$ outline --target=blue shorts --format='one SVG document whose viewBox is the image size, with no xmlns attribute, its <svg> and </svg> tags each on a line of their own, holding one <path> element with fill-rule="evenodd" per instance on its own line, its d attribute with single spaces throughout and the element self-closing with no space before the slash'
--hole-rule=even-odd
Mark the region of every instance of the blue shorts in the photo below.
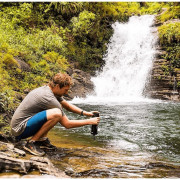
<svg viewBox="0 0 180 180">
<path fill-rule="evenodd" d="M 34 135 L 38 132 L 45 122 L 47 122 L 46 110 L 38 113 L 28 120 L 26 127 L 22 134 L 16 137 L 16 139 L 20 140 L 23 139 L 30 137 Z"/>
</svg>

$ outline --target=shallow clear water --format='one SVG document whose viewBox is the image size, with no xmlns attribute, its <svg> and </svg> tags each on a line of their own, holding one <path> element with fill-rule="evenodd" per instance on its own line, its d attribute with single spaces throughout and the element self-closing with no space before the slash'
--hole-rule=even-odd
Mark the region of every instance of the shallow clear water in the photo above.
<svg viewBox="0 0 180 180">
<path fill-rule="evenodd" d="M 97 130 L 99 130 L 95 140 L 90 133 L 90 126 L 87 126 L 74 129 L 66 130 L 60 126 L 59 127 L 65 136 L 72 137 L 74 141 L 80 142 L 85 145 L 93 146 L 102 148 L 122 151 L 126 153 L 131 153 L 132 158 L 134 154 L 143 153 L 156 158 L 174 165 L 180 165 L 180 119 L 179 121 L 180 113 L 180 103 L 167 102 L 163 101 L 157 102 L 144 102 L 124 103 L 111 105 L 103 104 L 105 105 L 85 104 L 75 104 L 78 106 L 87 111 L 98 110 L 100 113 L 101 120 Z M 67 116 L 71 119 L 80 119 L 81 117 L 72 113 L 66 112 Z"/>
</svg>

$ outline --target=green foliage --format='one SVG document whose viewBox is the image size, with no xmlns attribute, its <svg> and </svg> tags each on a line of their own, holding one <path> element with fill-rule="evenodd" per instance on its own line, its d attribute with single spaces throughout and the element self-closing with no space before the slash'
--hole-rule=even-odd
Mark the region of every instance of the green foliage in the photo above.
<svg viewBox="0 0 180 180">
<path fill-rule="evenodd" d="M 170 70 L 168 66 L 166 65 L 162 65 L 161 68 L 164 73 L 164 75 L 169 75 Z"/>
<path fill-rule="evenodd" d="M 85 10 L 86 11 L 81 12 L 79 15 L 79 17 L 74 17 L 71 19 L 72 25 L 72 31 L 75 37 L 77 35 L 81 36 L 86 35 L 92 30 L 92 28 L 94 23 L 95 17 L 96 17 L 94 13 L 89 12 Z"/>
<path fill-rule="evenodd" d="M 165 57 L 163 57 L 169 61 L 170 61 L 171 67 L 171 69 L 169 69 L 169 72 L 175 72 L 176 67 L 177 68 L 180 68 L 180 48 L 179 44 L 180 40 L 180 23 L 178 22 L 174 23 L 168 23 L 163 25 L 159 27 L 158 31 L 159 33 L 159 37 L 161 46 L 165 49 L 167 53 Z"/>
<path fill-rule="evenodd" d="M 48 66 L 49 70 L 48 72 L 52 72 L 48 75 L 51 76 L 56 72 L 56 73 L 60 71 L 64 71 L 68 68 L 69 64 L 67 60 L 64 56 L 60 55 L 57 53 L 53 51 L 51 52 L 47 52 L 47 53 L 43 55 L 44 60 L 41 61 L 41 65 L 44 66 Z M 48 62 L 49 64 L 47 65 L 46 63 Z"/>
<path fill-rule="evenodd" d="M 144 2 L 141 9 L 141 14 L 157 14 L 162 12 L 162 8 L 164 7 L 164 3 L 154 2 Z"/>
<path fill-rule="evenodd" d="M 164 45 L 163 48 L 166 49 L 167 53 L 165 57 L 164 58 L 168 60 L 169 61 L 170 61 L 172 68 L 174 68 L 173 72 L 174 71 L 175 71 L 176 68 L 180 68 L 180 46 L 178 44 L 172 43 L 173 44 L 166 46 L 168 45 Z"/>
<path fill-rule="evenodd" d="M 47 6 L 46 4 L 41 5 L 43 4 L 27 3 L 20 2 L 18 3 L 13 3 L 9 6 L 8 7 L 7 3 L 1 3 L 2 7 L 2 11 L 0 13 L 2 14 L 1 17 L 3 17 L 3 21 L 8 21 L 6 25 L 7 25 L 8 28 L 8 22 L 10 21 L 12 26 L 17 29 L 22 27 L 27 29 L 25 30 L 28 31 L 38 26 L 42 27 L 42 26 L 45 22 L 44 18 L 44 14 L 43 12 Z"/>
<path fill-rule="evenodd" d="M 45 53 L 48 51 L 55 51 L 64 54 L 66 50 L 66 42 L 63 41 L 62 37 L 59 36 L 59 31 L 55 31 L 57 30 L 53 27 L 43 30 L 39 30 L 39 29 L 34 31 L 30 34 L 26 35 L 22 40 L 22 44 L 20 48 L 23 50 L 21 51 L 30 52 L 28 51 L 32 52 L 26 56 L 29 61 L 29 59 L 31 60 L 33 58 L 29 57 L 34 54 L 34 55 L 38 57 L 38 58 L 43 56 L 41 55 Z"/>
<path fill-rule="evenodd" d="M 105 20 L 106 17 L 108 20 L 113 22 L 118 20 L 119 21 L 126 21 L 129 19 L 127 18 L 131 16 L 134 14 L 138 14 L 139 12 L 139 4 L 135 2 L 101 2 L 95 3 L 97 2 L 91 2 L 93 3 L 88 3 L 87 8 L 87 9 L 91 11 L 95 14 L 99 16 L 101 19 Z"/>
<path fill-rule="evenodd" d="M 179 68 L 180 68 L 180 48 L 179 44 L 180 40 L 180 25 L 179 21 L 180 15 L 180 7 L 178 2 L 168 2 L 166 3 L 161 3 L 164 5 L 162 11 L 161 9 L 161 13 L 157 18 L 157 20 L 162 23 L 164 24 L 158 28 L 159 36 L 159 41 L 161 45 L 162 48 L 167 52 L 164 58 L 169 61 L 170 65 L 169 69 L 165 72 L 168 72 L 172 74 L 176 74 L 176 69 Z"/>
<path fill-rule="evenodd" d="M 158 31 L 159 33 L 160 43 L 163 44 L 179 43 L 180 41 L 180 22 L 176 22 L 178 23 L 171 23 L 165 24 L 159 27 Z"/>
<path fill-rule="evenodd" d="M 2 59 L 2 62 L 6 68 L 9 68 L 18 67 L 18 63 L 17 62 L 13 57 L 13 55 L 9 54 L 5 54 Z"/>
<path fill-rule="evenodd" d="M 163 12 L 160 16 L 159 15 L 157 19 L 161 22 L 162 22 L 162 23 L 172 19 L 179 19 L 180 17 L 180 7 L 178 4 L 173 6 L 168 6 L 165 8 L 165 12 Z"/>
<path fill-rule="evenodd" d="M 14 92 L 12 90 L 8 89 L 5 89 L 5 87 L 3 92 L 0 92 L 0 104 L 2 108 L 6 111 L 10 111 L 13 110 L 14 105 L 13 98 Z"/>
<path fill-rule="evenodd" d="M 180 81 L 178 81 L 177 84 L 177 88 L 180 88 Z"/>
<path fill-rule="evenodd" d="M 52 2 L 48 7 L 45 12 L 47 12 L 51 10 L 51 8 L 58 13 L 63 14 L 61 15 L 66 15 L 71 16 L 80 12 L 83 10 L 83 3 L 79 2 Z"/>
</svg>

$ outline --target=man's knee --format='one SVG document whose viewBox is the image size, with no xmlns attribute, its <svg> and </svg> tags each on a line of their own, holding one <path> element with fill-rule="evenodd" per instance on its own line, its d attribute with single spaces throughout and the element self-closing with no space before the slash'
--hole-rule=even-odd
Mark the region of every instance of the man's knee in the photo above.
<svg viewBox="0 0 180 180">
<path fill-rule="evenodd" d="M 58 121 L 62 118 L 62 111 L 61 110 L 57 108 L 55 108 L 47 110 L 47 120 L 53 120 L 54 119 Z"/>
</svg>

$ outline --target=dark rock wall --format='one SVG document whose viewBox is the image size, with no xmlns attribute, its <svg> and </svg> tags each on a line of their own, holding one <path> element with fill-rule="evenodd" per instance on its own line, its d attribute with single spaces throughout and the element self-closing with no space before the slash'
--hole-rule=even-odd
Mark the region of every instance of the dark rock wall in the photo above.
<svg viewBox="0 0 180 180">
<path fill-rule="evenodd" d="M 180 79 L 180 73 L 179 75 L 171 74 L 167 74 L 162 70 L 163 65 L 167 65 L 170 63 L 163 59 L 155 59 L 154 61 L 152 70 L 150 76 L 150 80 L 148 84 L 148 86 L 146 90 L 146 95 L 149 97 L 157 99 L 170 100 L 178 101 L 180 100 L 179 93 L 179 88 L 177 88 L 177 81 L 179 81 Z"/>
<path fill-rule="evenodd" d="M 157 43 L 156 52 L 156 56 L 154 60 L 152 70 L 151 69 L 149 80 L 145 89 L 145 95 L 148 97 L 156 99 L 169 100 L 176 101 L 180 101 L 180 87 L 177 86 L 177 82 L 180 82 L 180 71 L 172 72 L 166 71 L 165 67 L 166 68 L 167 66 L 170 70 L 171 66 L 170 61 L 167 60 L 163 58 L 166 53 L 163 49 L 159 44 L 159 42 Z M 156 28 L 156 32 L 158 37 L 158 32 L 157 30 L 158 26 L 163 25 L 161 24 L 155 23 L 154 25 Z"/>
<path fill-rule="evenodd" d="M 64 98 L 68 100 L 75 98 L 73 97 L 79 97 L 83 98 L 86 97 L 87 94 L 91 94 L 93 92 L 94 88 L 93 82 L 91 81 L 91 77 L 90 73 L 85 72 L 81 70 L 72 68 L 69 68 L 67 71 L 68 74 L 72 77 L 73 83 L 73 84 L 70 90 L 69 91 L 68 95 Z"/>
</svg>

